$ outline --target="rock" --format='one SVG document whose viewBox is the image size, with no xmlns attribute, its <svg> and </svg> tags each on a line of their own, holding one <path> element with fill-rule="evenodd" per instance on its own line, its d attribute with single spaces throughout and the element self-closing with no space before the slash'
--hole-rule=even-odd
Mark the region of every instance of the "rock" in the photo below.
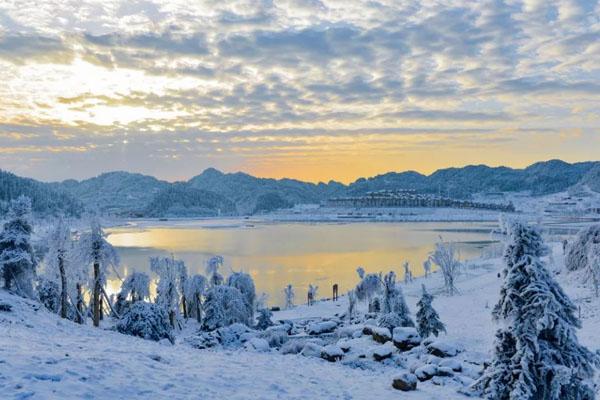
<svg viewBox="0 0 600 400">
<path fill-rule="evenodd" d="M 393 388 L 403 391 L 411 391 L 416 390 L 417 386 L 417 377 L 413 374 L 406 372 L 401 374 L 394 377 L 392 384 Z"/>
<path fill-rule="evenodd" d="M 372 329 L 372 331 L 371 335 L 374 341 L 375 341 L 382 344 L 392 340 L 392 336 L 390 331 L 388 328 L 378 327 L 377 327 Z"/>
<path fill-rule="evenodd" d="M 323 347 L 321 350 L 320 357 L 330 362 L 335 362 L 340 360 L 343 358 L 344 354 L 343 350 L 337 344 L 334 344 Z"/>
<path fill-rule="evenodd" d="M 461 350 L 454 344 L 449 342 L 443 341 L 435 341 L 427 345 L 427 352 L 441 358 L 452 357 L 456 356 Z"/>
<path fill-rule="evenodd" d="M 250 339 L 246 342 L 244 347 L 248 350 L 252 350 L 260 352 L 266 352 L 270 351 L 270 347 L 268 341 L 264 339 L 256 337 Z"/>
<path fill-rule="evenodd" d="M 373 358 L 374 360 L 379 362 L 389 358 L 392 356 L 394 350 L 394 346 L 391 342 L 387 342 L 387 343 L 380 346 L 377 346 L 373 351 Z"/>
<path fill-rule="evenodd" d="M 307 327 L 307 333 L 311 335 L 318 335 L 328 333 L 332 333 L 336 329 L 338 324 L 334 321 L 324 321 L 311 324 Z"/>
<path fill-rule="evenodd" d="M 284 344 L 279 350 L 281 354 L 296 354 L 300 353 L 303 349 L 305 345 L 304 341 L 294 340 L 293 341 L 289 341 Z"/>
<path fill-rule="evenodd" d="M 425 381 L 430 379 L 437 374 L 437 372 L 438 368 L 434 365 L 428 364 L 426 365 L 416 369 L 415 372 L 416 377 L 421 381 Z"/>
<path fill-rule="evenodd" d="M 365 325 L 362 330 L 362 333 L 365 335 L 372 335 L 373 329 L 375 329 L 378 327 L 370 325 Z"/>
<path fill-rule="evenodd" d="M 446 377 L 450 377 L 454 376 L 454 372 L 451 368 L 447 367 L 438 367 L 437 370 L 437 376 Z"/>
<path fill-rule="evenodd" d="M 349 341 L 345 340 L 338 342 L 339 347 L 341 348 L 344 353 L 348 353 L 349 352 L 351 348 L 351 344 Z"/>
<path fill-rule="evenodd" d="M 452 359 L 444 359 L 439 362 L 439 367 L 449 368 L 453 370 L 455 372 L 461 372 L 462 370 L 462 365 L 458 360 Z"/>
<path fill-rule="evenodd" d="M 0 311 L 5 312 L 11 312 L 12 310 L 12 305 L 7 303 L 0 303 Z"/>
<path fill-rule="evenodd" d="M 321 352 L 323 348 L 323 347 L 319 345 L 314 343 L 309 342 L 304 345 L 304 346 L 300 354 L 307 357 L 321 357 Z"/>
<path fill-rule="evenodd" d="M 352 334 L 352 338 L 357 339 L 355 338 L 359 338 L 363 336 L 363 331 L 361 330 L 357 330 Z"/>
<path fill-rule="evenodd" d="M 393 329 L 393 340 L 394 344 L 399 350 L 403 351 L 407 351 L 415 347 L 419 346 L 421 342 L 421 338 L 418 333 L 416 329 L 412 327 L 398 327 Z"/>
</svg>

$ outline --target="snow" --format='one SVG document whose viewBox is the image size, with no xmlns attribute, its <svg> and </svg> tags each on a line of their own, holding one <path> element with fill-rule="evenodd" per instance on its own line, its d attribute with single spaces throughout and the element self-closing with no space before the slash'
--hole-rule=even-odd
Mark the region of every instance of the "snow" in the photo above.
<svg viewBox="0 0 600 400">
<path fill-rule="evenodd" d="M 154 342 L 102 329 L 78 325 L 46 312 L 37 302 L 16 297 L 0 289 L 0 392 L 3 398 L 64 399 L 97 398 L 139 399 L 158 398 L 184 399 L 201 392 L 204 398 L 250 399 L 288 399 L 325 398 L 329 399 L 398 398 L 421 400 L 436 398 L 465 399 L 457 390 L 477 379 L 482 363 L 490 359 L 496 327 L 492 322 L 491 309 L 498 299 L 502 279 L 497 276 L 503 262 L 498 258 L 467 261 L 455 282 L 458 292 L 453 296 L 445 296 L 442 275 L 434 272 L 427 278 L 418 278 L 402 287 L 408 307 L 414 310 L 422 292 L 421 283 L 435 296 L 435 306 L 449 333 L 423 343 L 457 355 L 442 359 L 429 354 L 422 345 L 402 353 L 388 343 L 380 346 L 362 331 L 368 321 L 352 322 L 340 327 L 339 318 L 347 309 L 347 297 L 342 295 L 338 302 L 318 301 L 312 306 L 302 305 L 273 313 L 273 323 L 284 320 L 294 323 L 296 339 L 285 342 L 276 352 L 265 334 L 277 331 L 287 334 L 292 325 L 277 325 L 264 332 L 255 331 L 238 324 L 222 330 L 219 335 L 230 338 L 236 345 L 199 350 L 187 339 L 197 333 L 198 325 L 195 319 L 189 319 L 172 346 L 168 341 Z M 600 303 L 581 282 L 564 271 L 554 276 L 581 311 L 582 329 L 577 332 L 580 342 L 593 351 L 599 349 Z M 418 384 L 417 390 L 400 393 L 391 386 L 395 376 L 409 380 L 417 378 L 407 372 L 413 368 L 421 374 L 437 370 L 438 375 Z M 552 258 L 561 266 L 563 256 L 561 243 L 551 243 Z M 320 357 L 325 348 L 343 357 L 338 362 L 330 363 Z M 367 355 L 386 355 L 390 349 L 393 354 L 379 363 Z M 409 336 L 405 329 L 395 328 L 394 339 Z M 367 304 L 357 303 L 358 313 L 365 313 Z M 311 339 L 308 333 L 323 336 Z"/>
</svg>

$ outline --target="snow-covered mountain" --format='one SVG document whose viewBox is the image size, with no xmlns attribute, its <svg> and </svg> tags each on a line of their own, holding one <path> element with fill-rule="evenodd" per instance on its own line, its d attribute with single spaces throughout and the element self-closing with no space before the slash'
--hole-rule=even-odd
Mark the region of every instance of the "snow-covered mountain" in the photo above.
<svg viewBox="0 0 600 400">
<path fill-rule="evenodd" d="M 33 197 L 34 209 L 39 212 L 54 212 L 58 210 L 81 211 L 80 202 L 88 208 L 123 216 L 143 217 L 190 216 L 204 216 L 259 213 L 290 207 L 296 204 L 316 203 L 332 197 L 363 194 L 367 192 L 388 189 L 414 189 L 423 193 L 440 193 L 456 198 L 470 198 L 476 194 L 492 192 L 519 192 L 528 191 L 534 196 L 561 192 L 578 185 L 584 185 L 600 193 L 600 162 L 584 162 L 571 164 L 557 160 L 536 163 L 524 169 L 475 165 L 458 168 L 441 169 L 427 176 L 414 171 L 392 172 L 368 178 L 361 178 L 348 185 L 333 181 L 317 184 L 291 179 L 258 178 L 242 172 L 226 173 L 210 168 L 186 182 L 171 183 L 141 174 L 120 171 L 101 174 L 97 177 L 80 181 L 68 180 L 57 183 L 43 183 L 4 172 L 0 176 L 0 205 L 20 194 L 26 194 Z"/>
</svg>

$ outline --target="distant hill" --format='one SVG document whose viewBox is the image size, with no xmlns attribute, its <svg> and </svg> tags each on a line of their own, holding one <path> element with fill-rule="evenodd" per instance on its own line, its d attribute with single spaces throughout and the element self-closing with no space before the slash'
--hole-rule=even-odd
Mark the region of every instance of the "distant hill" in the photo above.
<svg viewBox="0 0 600 400">
<path fill-rule="evenodd" d="M 11 200 L 16 198 L 21 195 L 29 196 L 32 200 L 32 208 L 34 213 L 39 214 L 55 215 L 62 214 L 73 216 L 79 215 L 83 210 L 82 204 L 69 194 L 59 191 L 54 190 L 51 185 L 28 178 L 19 177 L 9 172 L 0 170 L 0 215 L 4 215 L 8 209 Z"/>
<path fill-rule="evenodd" d="M 129 217 L 204 216 L 263 213 L 304 203 L 317 203 L 332 197 L 358 195 L 371 191 L 390 189 L 414 189 L 423 193 L 439 193 L 460 199 L 468 199 L 477 193 L 529 191 L 534 196 L 564 191 L 570 188 L 584 185 L 600 193 L 600 162 L 582 162 L 572 164 L 557 160 L 536 163 L 524 169 L 479 165 L 441 169 L 427 176 L 414 171 L 392 172 L 368 178 L 361 178 L 348 185 L 333 181 L 316 184 L 290 179 L 278 179 L 258 178 L 241 172 L 226 173 L 210 168 L 186 182 L 171 183 L 141 174 L 120 171 L 102 174 L 97 177 L 80 181 L 68 180 L 57 183 L 44 183 L 0 171 L 0 212 L 3 204 L 22 193 L 29 195 L 34 199 L 34 209 L 39 212 L 55 212 L 62 210 L 79 213 L 82 209 L 81 203 L 90 209 L 96 208 L 106 213 Z"/>
</svg>

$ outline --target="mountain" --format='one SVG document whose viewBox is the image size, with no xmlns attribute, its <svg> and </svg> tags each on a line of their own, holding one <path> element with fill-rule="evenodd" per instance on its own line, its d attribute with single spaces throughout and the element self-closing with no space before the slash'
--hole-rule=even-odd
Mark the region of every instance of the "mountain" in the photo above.
<svg viewBox="0 0 600 400">
<path fill-rule="evenodd" d="M 303 203 L 315 203 L 330 197 L 344 194 L 346 186 L 337 182 L 314 184 L 291 179 L 282 179 L 258 178 L 241 172 L 225 174 L 213 168 L 209 168 L 199 175 L 192 178 L 188 181 L 191 187 L 214 192 L 228 198 L 234 202 L 240 214 L 248 214 L 256 210 L 265 211 L 271 211 L 274 199 L 273 194 L 278 194 L 277 204 L 286 205 L 291 205 Z"/>
<path fill-rule="evenodd" d="M 68 194 L 54 190 L 50 185 L 28 178 L 20 177 L 8 172 L 0 170 L 0 215 L 4 215 L 8 209 L 11 200 L 23 195 L 30 197 L 32 201 L 32 208 L 34 213 L 39 214 L 52 214 L 50 215 L 64 214 L 74 216 L 79 215 L 83 210 L 82 204 L 73 197 Z"/>
<path fill-rule="evenodd" d="M 414 189 L 423 193 L 440 193 L 454 198 L 467 199 L 478 193 L 528 191 L 534 196 L 564 191 L 570 188 L 584 185 L 600 193 L 600 162 L 583 162 L 570 164 L 560 160 L 552 160 L 533 164 L 523 169 L 474 165 L 458 168 L 440 169 L 429 175 L 424 175 L 414 171 L 392 172 L 368 178 L 361 178 L 348 185 L 333 181 L 315 184 L 292 179 L 258 178 L 242 172 L 226 173 L 210 168 L 186 182 L 171 183 L 141 174 L 120 171 L 101 174 L 97 177 L 80 181 L 70 180 L 54 183 L 44 183 L 0 171 L 0 211 L 8 205 L 7 201 L 23 193 L 33 198 L 34 211 L 54 213 L 64 211 L 77 214 L 83 210 L 82 203 L 88 209 L 99 209 L 104 212 L 127 217 L 184 217 L 264 213 L 304 203 L 317 203 L 332 197 L 361 195 L 370 191 L 404 189 Z"/>
<path fill-rule="evenodd" d="M 136 173 L 130 173 L 122 171 L 103 173 L 96 177 L 80 181 L 70 180 L 49 184 L 56 190 L 64 192 L 81 201 L 89 208 L 98 208 L 101 212 L 110 213 L 126 216 L 139 216 L 157 194 L 171 186 L 169 182 L 159 180 L 153 177 Z"/>
<path fill-rule="evenodd" d="M 236 214 L 236 209 L 235 204 L 225 197 L 216 193 L 191 187 L 186 183 L 175 183 L 158 192 L 152 200 L 141 214 L 141 216 L 150 217 L 188 217 L 207 216 L 230 215 Z"/>
</svg>

